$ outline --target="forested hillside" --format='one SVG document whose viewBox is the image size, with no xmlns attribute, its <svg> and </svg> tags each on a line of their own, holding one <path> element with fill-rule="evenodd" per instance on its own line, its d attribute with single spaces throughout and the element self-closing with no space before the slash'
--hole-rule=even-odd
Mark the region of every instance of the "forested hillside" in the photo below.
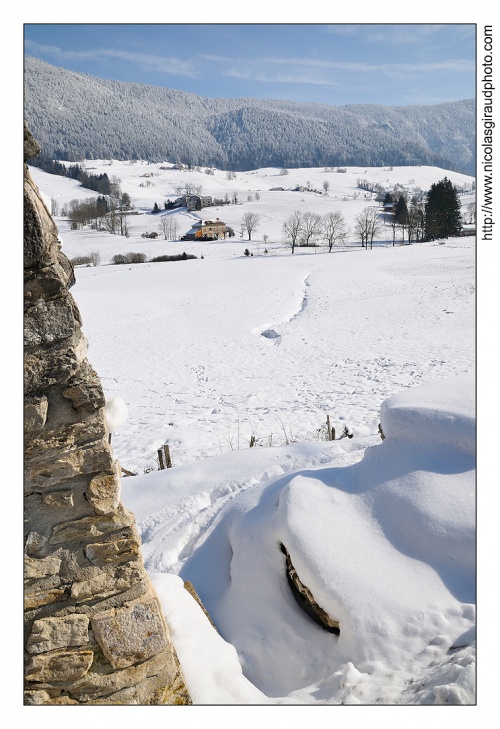
<svg viewBox="0 0 500 729">
<path fill-rule="evenodd" d="M 224 169 L 241 170 L 263 167 L 309 167 L 347 165 L 433 165 L 470 174 L 475 173 L 475 105 L 472 99 L 435 105 L 396 107 L 377 105 L 332 106 L 257 99 L 208 98 L 160 87 L 106 80 L 56 67 L 31 57 L 25 57 L 25 117 L 45 156 L 73 161 L 106 158 L 180 162 L 191 165 L 214 166 Z"/>
</svg>

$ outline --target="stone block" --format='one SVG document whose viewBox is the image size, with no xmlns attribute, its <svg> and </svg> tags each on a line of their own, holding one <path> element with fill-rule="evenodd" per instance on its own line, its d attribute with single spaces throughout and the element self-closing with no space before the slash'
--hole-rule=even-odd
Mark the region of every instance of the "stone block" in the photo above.
<svg viewBox="0 0 500 729">
<path fill-rule="evenodd" d="M 85 703 L 90 702 L 94 704 L 123 704 L 138 703 L 147 704 L 153 693 L 159 689 L 163 691 L 177 680 L 178 668 L 170 649 L 141 663 L 123 669 L 113 670 L 97 646 L 94 653 L 94 663 L 91 670 L 73 685 L 71 692 L 78 700 Z M 128 693 L 128 700 L 123 700 L 123 693 L 130 690 L 134 692 L 133 700 Z"/>
<path fill-rule="evenodd" d="M 120 501 L 120 481 L 117 470 L 110 473 L 100 473 L 92 479 L 86 492 L 86 496 L 88 500 L 94 507 L 97 514 L 108 514 L 115 511 Z"/>
<path fill-rule="evenodd" d="M 168 649 L 169 645 L 166 629 L 157 600 L 153 598 L 147 602 L 136 602 L 126 607 L 108 610 L 93 616 L 91 621 L 93 633 L 101 647 L 104 654 L 114 668 L 124 668 L 146 660 Z"/>
<path fill-rule="evenodd" d="M 89 619 L 86 615 L 78 614 L 74 614 L 62 617 L 52 617 L 42 618 L 34 621 L 31 632 L 26 645 L 26 650 L 32 654 L 37 654 L 55 650 L 61 648 L 65 648 L 77 646 L 83 646 L 89 643 L 88 627 L 89 629 Z"/>
<path fill-rule="evenodd" d="M 26 555 L 24 556 L 24 573 L 25 579 L 39 579 L 51 575 L 58 575 L 62 560 L 54 556 L 50 556 L 38 559 L 34 559 Z"/>
<path fill-rule="evenodd" d="M 77 447 L 88 450 L 95 449 L 98 453 L 104 450 L 109 454 L 109 470 L 112 466 L 113 461 L 107 441 L 107 434 L 102 413 L 96 413 L 88 414 L 79 421 L 71 420 L 74 416 L 72 410 L 64 412 L 54 397 L 49 404 L 49 413 L 44 430 L 30 434 L 29 442 L 26 443 L 26 458 L 30 467 L 46 463 L 48 459 L 55 461 L 65 456 Z M 54 423 L 54 415 L 62 416 L 63 422 Z M 68 402 L 62 401 L 69 406 Z"/>
<path fill-rule="evenodd" d="M 66 597 L 66 590 L 61 588 L 52 588 L 48 589 L 31 592 L 27 590 L 24 593 L 24 609 L 29 610 L 60 601 Z"/>
<path fill-rule="evenodd" d="M 33 347 L 43 345 L 48 345 L 71 336 L 75 331 L 76 326 L 73 300 L 68 297 L 51 301 L 40 299 L 32 306 L 26 310 L 24 318 L 24 341 L 25 347 Z"/>
<path fill-rule="evenodd" d="M 37 271 L 27 278 L 24 284 L 24 300 L 26 306 L 31 306 L 39 299 L 44 299 L 46 300 L 60 296 L 64 294 L 66 290 L 65 274 L 59 266 L 51 265 Z"/>
<path fill-rule="evenodd" d="M 91 543 L 84 548 L 84 552 L 86 556 L 92 564 L 116 563 L 120 562 L 129 561 L 138 557 L 140 550 L 140 543 L 138 538 L 135 534 L 130 538 L 126 538 L 115 540 L 111 542 Z"/>
<path fill-rule="evenodd" d="M 88 445 L 86 448 L 69 447 L 65 455 L 53 459 L 50 464 L 50 469 L 45 462 L 33 463 L 27 461 L 26 474 L 31 489 L 53 488 L 63 482 L 83 474 L 89 474 L 103 470 L 109 471 L 113 464 L 111 453 L 104 442 L 100 441 Z"/>
<path fill-rule="evenodd" d="M 97 699 L 92 702 L 97 705 L 142 705 L 146 706 L 155 705 L 191 705 L 192 703 L 179 670 L 172 678 L 172 671 L 170 665 L 162 671 L 153 676 L 148 677 L 138 683 Z"/>
<path fill-rule="evenodd" d="M 91 667 L 94 655 L 92 650 L 84 649 L 62 650 L 47 654 L 40 654 L 32 656 L 26 665 L 25 676 L 26 680 L 32 682 L 64 682 L 69 683 L 77 680 L 86 674 Z"/>
<path fill-rule="evenodd" d="M 133 584 L 139 582 L 144 577 L 141 562 L 134 562 L 136 563 L 107 567 L 107 572 L 102 572 L 88 579 L 79 581 L 72 584 L 70 596 L 78 603 L 84 602 L 88 600 L 93 600 L 106 598 L 114 594 L 121 593 Z"/>
<path fill-rule="evenodd" d="M 106 597 L 114 591 L 110 587 L 112 583 L 110 576 L 106 573 L 101 573 L 94 577 L 83 581 L 73 583 L 71 589 L 70 595 L 75 601 L 80 602 L 90 599 L 95 599 L 98 597 Z"/>
<path fill-rule="evenodd" d="M 129 527 L 134 523 L 134 518 L 132 514 L 124 510 L 108 516 L 108 515 L 84 517 L 77 520 L 65 522 L 55 525 L 52 529 L 52 535 L 49 541 L 51 545 L 73 542 L 87 542 L 93 539 L 124 528 Z"/>
<path fill-rule="evenodd" d="M 64 383 L 75 373 L 86 356 L 88 345 L 87 340 L 79 332 L 72 337 L 72 341 L 59 342 L 49 347 L 33 351 L 26 350 L 24 354 L 24 389 L 26 394 L 42 390 L 57 383 Z"/>
<path fill-rule="evenodd" d="M 88 362 L 84 362 L 76 375 L 68 381 L 68 385 L 63 391 L 63 396 L 69 400 L 77 411 L 92 411 L 104 407 L 105 403 L 104 395 L 100 381 L 97 375 Z"/>
</svg>

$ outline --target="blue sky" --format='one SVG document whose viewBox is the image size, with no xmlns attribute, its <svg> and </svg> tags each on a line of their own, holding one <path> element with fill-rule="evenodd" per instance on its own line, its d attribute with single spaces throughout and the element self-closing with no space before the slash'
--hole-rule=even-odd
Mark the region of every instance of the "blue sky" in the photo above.
<svg viewBox="0 0 500 729">
<path fill-rule="evenodd" d="M 206 96 L 275 98 L 331 104 L 376 103 L 393 105 L 430 104 L 475 97 L 475 26 L 471 24 L 368 24 L 364 25 L 294 24 L 38 24 L 25 23 L 24 42 L 25 53 L 66 69 L 111 79 L 144 83 L 182 90 Z"/>
</svg>

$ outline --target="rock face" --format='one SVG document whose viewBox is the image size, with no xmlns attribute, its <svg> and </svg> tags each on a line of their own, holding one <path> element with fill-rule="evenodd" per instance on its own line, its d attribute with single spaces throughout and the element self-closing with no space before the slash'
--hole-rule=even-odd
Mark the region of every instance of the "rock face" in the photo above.
<svg viewBox="0 0 500 729">
<path fill-rule="evenodd" d="M 25 297 L 24 332 L 25 417 L 25 559 L 24 582 L 25 624 L 25 704 L 190 704 L 189 698 L 158 600 L 143 564 L 134 516 L 121 504 L 119 470 L 108 441 L 104 416 L 104 396 L 99 379 L 86 359 L 87 343 L 81 331 L 80 315 L 69 290 L 74 281 L 73 268 L 60 249 L 58 231 L 25 165 L 24 184 L 24 251 Z M 25 125 L 24 136 L 25 160 L 38 155 L 39 146 Z"/>
</svg>

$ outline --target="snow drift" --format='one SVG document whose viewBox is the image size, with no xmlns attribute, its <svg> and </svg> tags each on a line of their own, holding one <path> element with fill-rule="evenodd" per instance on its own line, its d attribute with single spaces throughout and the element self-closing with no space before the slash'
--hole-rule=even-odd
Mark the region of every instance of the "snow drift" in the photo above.
<svg viewBox="0 0 500 729">
<path fill-rule="evenodd" d="M 474 377 L 470 375 L 426 385 L 394 396 L 383 402 L 381 422 L 385 440 L 367 438 L 363 446 L 342 442 L 323 444 L 322 463 L 313 464 L 319 453 L 319 443 L 233 453 L 197 464 L 199 482 L 179 489 L 186 466 L 156 475 L 124 480 L 123 499 L 132 509 L 140 497 L 142 508 L 140 521 L 147 564 L 152 570 L 194 703 L 334 703 L 383 704 L 440 703 L 473 704 L 475 700 L 474 603 L 475 571 L 475 484 Z M 296 571 L 323 610 L 340 623 L 340 636 L 326 632 L 301 609 L 290 591 L 280 544 L 286 545 Z M 172 572 L 193 583 L 218 628 L 218 636 Z M 186 500 L 198 503 L 195 520 L 176 521 L 173 531 L 159 529 Z M 266 460 L 280 455 L 281 465 L 276 476 L 264 469 Z M 325 448 L 329 448 L 329 461 L 325 463 Z M 212 468 L 218 476 L 211 485 Z"/>
</svg>

